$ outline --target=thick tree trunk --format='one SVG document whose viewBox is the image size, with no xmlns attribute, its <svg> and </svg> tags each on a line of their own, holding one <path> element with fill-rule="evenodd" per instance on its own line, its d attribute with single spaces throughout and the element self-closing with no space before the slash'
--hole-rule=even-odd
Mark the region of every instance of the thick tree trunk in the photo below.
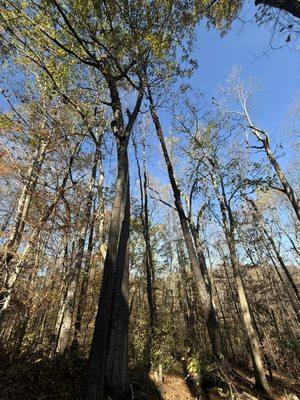
<svg viewBox="0 0 300 400">
<path fill-rule="evenodd" d="M 140 81 L 139 91 L 133 111 L 127 110 L 128 122 L 125 126 L 122 110 L 122 105 L 116 81 L 105 70 L 104 75 L 109 88 L 114 119 L 111 124 L 117 143 L 117 162 L 118 168 L 114 198 L 112 209 L 108 242 L 103 272 L 103 276 L 92 344 L 89 357 L 88 380 L 87 384 L 89 400 L 99 400 L 105 393 L 112 396 L 125 394 L 127 388 L 128 366 L 128 334 L 129 312 L 128 296 L 129 278 L 128 245 L 130 222 L 130 196 L 128 150 L 128 141 L 142 103 L 144 91 L 142 79 Z"/>
<path fill-rule="evenodd" d="M 161 125 L 153 100 L 150 89 L 148 87 L 148 93 L 149 97 L 151 114 L 162 149 L 167 168 L 170 181 L 173 192 L 175 202 L 175 206 L 178 214 L 191 265 L 195 282 L 197 289 L 199 298 L 205 314 L 206 323 L 214 355 L 218 356 L 218 355 L 223 353 L 222 340 L 218 321 L 217 320 L 211 293 L 210 293 L 208 280 L 207 282 L 206 268 L 203 263 L 205 263 L 204 257 L 198 258 L 195 249 L 192 234 L 189 226 L 188 219 L 185 213 L 182 202 L 180 189 L 176 181 L 174 170 L 166 145 Z"/>
<path fill-rule="evenodd" d="M 116 183 L 115 195 L 112 210 L 109 235 L 98 310 L 89 360 L 88 383 L 89 399 L 98 400 L 105 394 L 113 395 L 122 393 L 126 390 L 127 374 L 127 345 L 129 310 L 128 303 L 128 251 L 127 247 L 129 234 L 129 181 L 127 147 L 127 139 L 118 139 L 118 173 Z"/>
</svg>

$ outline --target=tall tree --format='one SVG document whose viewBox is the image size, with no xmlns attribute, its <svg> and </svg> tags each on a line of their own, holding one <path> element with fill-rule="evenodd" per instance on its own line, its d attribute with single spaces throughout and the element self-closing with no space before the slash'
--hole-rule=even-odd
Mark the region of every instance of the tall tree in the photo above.
<svg viewBox="0 0 300 400">
<path fill-rule="evenodd" d="M 196 252 L 192 233 L 189 224 L 189 219 L 186 214 L 183 205 L 181 192 L 178 183 L 177 183 L 173 166 L 165 141 L 163 131 L 154 101 L 151 89 L 148 84 L 148 96 L 150 104 L 151 115 L 154 123 L 157 135 L 161 145 L 174 197 L 175 208 L 178 214 L 184 238 L 186 244 L 197 289 L 201 304 L 204 310 L 207 327 L 211 342 L 214 355 L 217 357 L 223 353 L 221 333 L 215 310 L 212 294 L 212 290 L 209 278 L 205 259 L 197 237 L 196 236 L 196 241 L 198 256 Z"/>
<path fill-rule="evenodd" d="M 250 107 L 249 102 L 250 98 L 253 94 L 253 83 L 251 80 L 245 81 L 241 80 L 239 76 L 240 71 L 236 68 L 234 68 L 228 80 L 229 82 L 229 87 L 224 91 L 232 95 L 233 95 L 240 105 L 241 111 L 237 110 L 236 113 L 242 117 L 246 122 L 247 124 L 245 128 L 250 130 L 260 144 L 259 146 L 253 146 L 254 148 L 263 150 L 265 153 L 277 176 L 281 186 L 273 188 L 283 193 L 287 196 L 287 197 L 296 214 L 299 221 L 300 221 L 300 200 L 298 197 L 296 192 L 290 183 L 276 158 L 274 153 L 271 148 L 270 141 L 268 133 L 258 128 L 252 120 L 249 108 Z"/>
<path fill-rule="evenodd" d="M 235 241 L 235 222 L 231 208 L 226 196 L 223 180 L 219 173 L 218 161 L 208 158 L 213 170 L 211 177 L 215 192 L 220 204 L 220 207 L 226 239 L 229 250 L 231 264 L 234 272 L 235 279 L 243 321 L 249 345 L 254 371 L 256 383 L 257 387 L 263 391 L 270 399 L 272 396 L 270 388 L 265 376 L 259 341 L 252 321 L 250 309 L 241 274 L 239 262 L 237 256 Z"/>
</svg>

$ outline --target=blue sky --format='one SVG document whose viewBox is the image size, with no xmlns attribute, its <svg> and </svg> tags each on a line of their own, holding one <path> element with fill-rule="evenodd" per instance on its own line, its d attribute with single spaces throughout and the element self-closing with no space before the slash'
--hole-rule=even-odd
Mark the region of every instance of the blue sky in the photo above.
<svg viewBox="0 0 300 400">
<path fill-rule="evenodd" d="M 207 30 L 204 23 L 200 24 L 194 55 L 199 64 L 199 69 L 195 72 L 191 82 L 192 86 L 202 91 L 209 96 L 215 95 L 217 87 L 224 82 L 229 72 L 234 65 L 242 67 L 242 77 L 252 76 L 262 82 L 262 90 L 257 97 L 257 117 L 260 126 L 276 135 L 287 115 L 288 109 L 295 101 L 300 87 L 299 52 L 286 46 L 277 50 L 272 50 L 266 55 L 262 56 L 269 43 L 270 35 L 270 28 L 265 25 L 261 27 L 254 23 L 243 23 L 236 21 L 229 32 L 222 39 L 219 32 L 214 29 Z M 255 7 L 248 7 L 247 12 L 248 17 L 255 11 Z"/>
</svg>

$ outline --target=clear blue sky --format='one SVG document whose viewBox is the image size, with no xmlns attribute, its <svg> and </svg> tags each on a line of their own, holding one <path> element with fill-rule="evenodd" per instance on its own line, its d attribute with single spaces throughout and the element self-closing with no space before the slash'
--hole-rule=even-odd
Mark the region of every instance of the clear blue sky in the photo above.
<svg viewBox="0 0 300 400">
<path fill-rule="evenodd" d="M 191 82 L 193 87 L 198 89 L 209 96 L 214 96 L 217 86 L 223 83 L 234 64 L 242 68 L 242 77 L 252 76 L 263 82 L 263 89 L 259 95 L 257 107 L 259 122 L 262 128 L 276 134 L 287 114 L 288 109 L 295 100 L 300 87 L 299 51 L 293 50 L 286 46 L 277 50 L 271 50 L 267 55 L 260 57 L 268 46 L 270 35 L 270 29 L 266 26 L 259 27 L 256 23 L 243 23 L 236 21 L 227 35 L 221 38 L 219 32 L 213 29 L 207 30 L 204 23 L 199 27 L 196 48 L 194 55 L 199 63 L 199 68 L 195 73 Z M 247 18 L 255 11 L 255 6 L 247 7 Z"/>
</svg>

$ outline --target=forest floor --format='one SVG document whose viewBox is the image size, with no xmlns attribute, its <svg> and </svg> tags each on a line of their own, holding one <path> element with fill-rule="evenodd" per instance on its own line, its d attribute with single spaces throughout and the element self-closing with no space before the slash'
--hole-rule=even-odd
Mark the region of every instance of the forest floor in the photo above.
<svg viewBox="0 0 300 400">
<path fill-rule="evenodd" d="M 176 375 L 165 375 L 164 382 L 162 388 L 162 400 L 195 400 L 197 397 L 191 393 L 185 380 L 182 376 Z M 232 378 L 231 382 L 234 395 L 241 400 L 249 400 L 262 399 L 263 397 L 254 387 L 254 379 L 245 374 L 246 371 L 236 370 L 236 376 Z M 284 377 L 274 376 L 274 380 L 271 385 L 274 396 L 274 400 L 300 400 L 300 383 L 295 380 L 288 379 Z M 230 393 L 216 388 L 211 388 L 207 394 L 207 400 L 230 399 Z"/>
<path fill-rule="evenodd" d="M 0 400 L 85 400 L 85 381 L 86 361 L 78 357 L 66 357 L 49 360 L 41 358 L 29 359 L 20 359 L 14 362 L 0 360 Z M 128 399 L 141 400 L 193 400 L 197 397 L 191 393 L 183 374 L 165 374 L 162 385 L 159 389 L 153 379 L 146 374 L 144 375 L 139 371 L 133 371 L 131 375 L 131 392 Z M 231 382 L 234 394 L 238 393 L 235 399 L 248 400 L 254 400 L 263 398 L 254 388 L 254 380 L 243 370 L 234 368 L 231 378 Z M 275 400 L 300 400 L 300 384 L 293 380 L 275 374 L 272 386 Z M 211 400 L 231 399 L 223 390 L 210 389 L 206 397 Z"/>
</svg>

